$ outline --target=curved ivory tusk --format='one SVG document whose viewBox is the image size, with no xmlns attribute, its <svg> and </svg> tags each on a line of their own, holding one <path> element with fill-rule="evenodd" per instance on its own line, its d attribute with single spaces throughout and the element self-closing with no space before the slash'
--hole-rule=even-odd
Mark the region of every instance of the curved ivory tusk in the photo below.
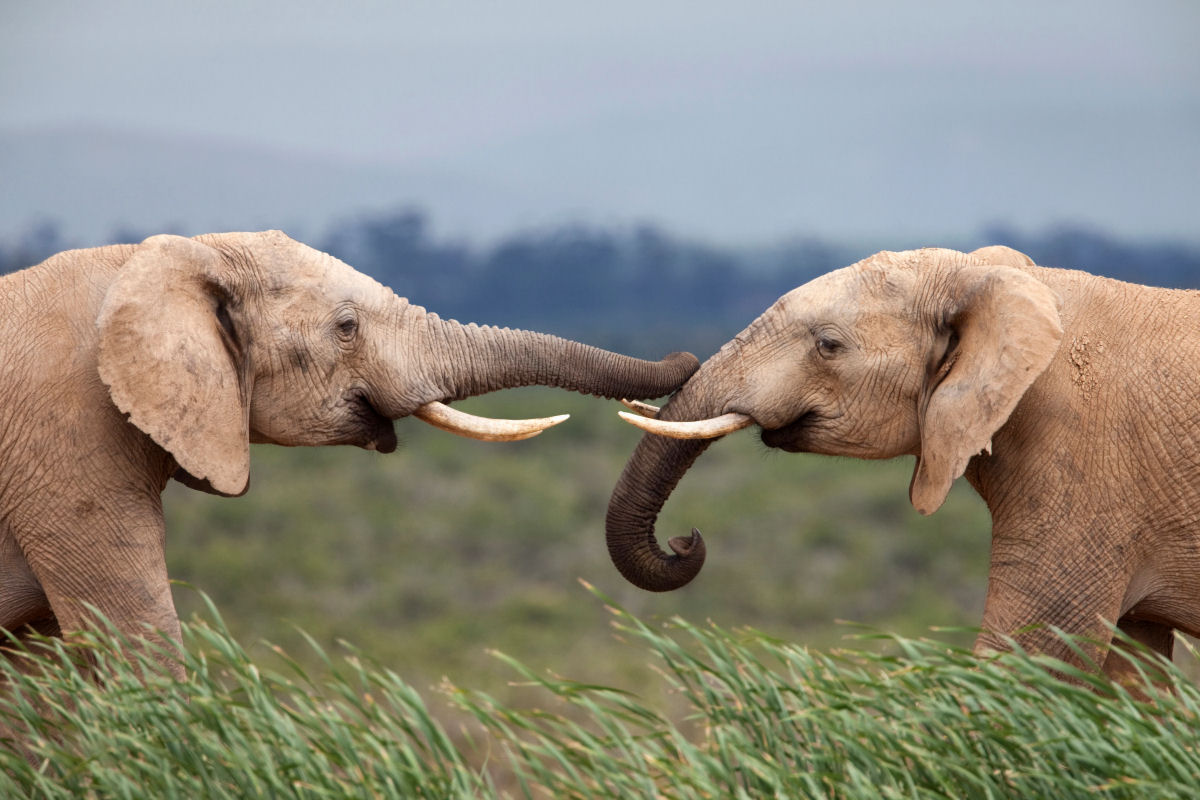
<svg viewBox="0 0 1200 800">
<path fill-rule="evenodd" d="M 650 404 L 635 400 L 621 399 L 620 401 L 624 406 L 640 416 L 653 419 L 657 417 L 660 411 L 659 407 Z"/>
<path fill-rule="evenodd" d="M 668 437 L 682 439 L 709 439 L 723 436 L 753 424 L 753 420 L 750 416 L 738 413 L 729 413 L 710 419 L 695 421 L 666 421 L 650 419 L 626 412 L 618 412 L 619 416 L 628 422 L 648 432 Z"/>
<path fill-rule="evenodd" d="M 458 435 L 485 441 L 515 441 L 529 438 L 568 419 L 569 415 L 564 414 L 551 417 L 520 420 L 495 419 L 473 415 L 454 409 L 438 401 L 433 401 L 418 408 L 413 415 L 433 426 Z"/>
</svg>

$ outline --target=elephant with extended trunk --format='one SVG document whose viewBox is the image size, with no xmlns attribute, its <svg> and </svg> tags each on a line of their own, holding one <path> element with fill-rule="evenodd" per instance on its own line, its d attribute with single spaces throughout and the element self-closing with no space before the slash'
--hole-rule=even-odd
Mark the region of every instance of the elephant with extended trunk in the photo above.
<svg viewBox="0 0 1200 800">
<path fill-rule="evenodd" d="M 178 625 L 166 574 L 161 494 L 169 478 L 220 495 L 239 495 L 248 489 L 251 442 L 297 445 L 351 444 L 388 453 L 397 447 L 392 421 L 409 415 L 479 438 L 517 440 L 560 420 L 487 421 L 450 409 L 447 402 L 503 388 L 541 384 L 607 397 L 660 396 L 677 388 L 698 366 L 694 356 L 676 353 L 657 363 L 634 359 L 543 334 L 479 327 L 440 319 L 337 260 L 275 232 L 151 237 L 142 243 L 60 253 L 37 266 L 0 278 L 0 628 L 58 633 L 80 630 L 93 607 L 130 634 L 141 634 L 144 624 L 177 636 Z"/>
<path fill-rule="evenodd" d="M 748 425 L 758 425 L 765 445 L 784 450 L 877 459 L 916 456 L 909 496 L 916 510 L 929 515 L 941 505 L 954 480 L 963 474 L 986 502 L 993 520 L 990 574 L 979 649 L 1000 648 L 1011 634 L 1032 648 L 1071 658 L 1049 626 L 1093 638 L 1097 660 L 1105 656 L 1113 624 L 1164 656 L 1170 656 L 1176 629 L 1200 635 L 1200 307 L 1200 294 L 1132 285 L 1075 271 L 1043 268 L 1010 248 L 989 247 L 967 254 L 941 249 L 881 253 L 790 291 L 704 364 L 660 412 L 640 405 L 641 416 L 623 414 L 647 430 L 614 489 L 607 516 L 608 550 L 621 573 L 641 588 L 662 592 L 684 585 L 698 573 L 706 552 L 700 534 L 671 539 L 669 554 L 656 544 L 653 521 L 675 485 L 713 439 Z M 1106 673 L 1119 674 L 1129 662 L 1115 655 L 1103 662 Z"/>
</svg>

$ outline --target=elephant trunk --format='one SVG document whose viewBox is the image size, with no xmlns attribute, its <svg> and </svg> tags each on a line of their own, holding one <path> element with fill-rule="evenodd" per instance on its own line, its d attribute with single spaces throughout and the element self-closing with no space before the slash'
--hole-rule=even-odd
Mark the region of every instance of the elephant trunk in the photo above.
<svg viewBox="0 0 1200 800">
<path fill-rule="evenodd" d="M 685 585 L 697 575 L 705 560 L 705 545 L 698 531 L 693 528 L 691 537 L 675 537 L 668 541 L 673 554 L 665 553 L 656 542 L 654 525 L 661 508 L 681 478 L 714 439 L 674 439 L 646 433 L 627 463 L 615 487 L 609 503 L 606 520 L 606 539 L 611 559 L 622 575 L 633 584 L 648 591 L 670 591 Z M 698 383 L 694 377 L 657 415 L 660 420 L 689 420 L 713 416 L 717 403 L 698 389 Z"/>
<path fill-rule="evenodd" d="M 426 316 L 426 352 L 433 355 L 426 369 L 429 380 L 441 395 L 432 399 L 451 401 L 502 389 L 533 385 L 545 385 L 607 398 L 645 399 L 663 396 L 678 388 L 698 367 L 698 360 L 690 353 L 673 353 L 656 362 L 633 358 L 551 335 L 530 331 L 462 324 L 430 314 Z"/>
</svg>

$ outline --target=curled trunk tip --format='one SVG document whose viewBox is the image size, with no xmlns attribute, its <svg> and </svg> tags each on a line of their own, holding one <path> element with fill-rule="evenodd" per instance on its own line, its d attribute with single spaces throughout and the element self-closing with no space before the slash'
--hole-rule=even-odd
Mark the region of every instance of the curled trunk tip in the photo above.
<svg viewBox="0 0 1200 800">
<path fill-rule="evenodd" d="M 610 541 L 610 554 L 620 573 L 634 585 L 646 591 L 659 592 L 673 591 L 687 584 L 700 572 L 706 557 L 706 547 L 699 530 L 693 527 L 690 537 L 673 537 L 667 543 L 673 554 L 667 554 L 658 547 L 652 536 L 645 547 L 632 558 L 613 549 Z"/>
<path fill-rule="evenodd" d="M 668 544 L 672 551 L 682 558 L 698 557 L 702 565 L 706 552 L 702 536 L 698 528 L 693 527 L 690 537 L 674 537 L 669 540 Z"/>
</svg>

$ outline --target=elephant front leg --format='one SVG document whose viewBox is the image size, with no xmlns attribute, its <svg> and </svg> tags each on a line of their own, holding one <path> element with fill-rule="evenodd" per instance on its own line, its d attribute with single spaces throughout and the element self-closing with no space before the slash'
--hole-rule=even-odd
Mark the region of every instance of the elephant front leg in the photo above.
<svg viewBox="0 0 1200 800">
<path fill-rule="evenodd" d="M 159 643 L 178 642 L 181 634 L 168 579 L 164 554 L 164 533 L 160 511 L 139 524 L 107 530 L 94 527 L 84 537 L 73 531 L 41 531 L 30 533 L 34 544 L 25 546 L 28 562 L 44 591 L 52 612 L 64 637 L 70 639 L 73 634 L 98 627 L 97 614 L 113 626 L 137 648 L 144 642 Z M 184 678 L 182 665 L 155 649 L 155 657 L 177 678 Z"/>
<path fill-rule="evenodd" d="M 1105 666 L 1112 637 L 1111 626 L 1118 617 L 1126 583 L 1123 570 L 1104 555 L 1039 537 L 1008 537 L 994 532 L 982 632 L 975 643 L 977 652 L 1009 649 L 1010 639 L 1029 652 L 1044 654 L 1085 669 L 1098 670 Z M 1074 638 L 1078 651 L 1063 639 L 1063 634 Z"/>
</svg>

